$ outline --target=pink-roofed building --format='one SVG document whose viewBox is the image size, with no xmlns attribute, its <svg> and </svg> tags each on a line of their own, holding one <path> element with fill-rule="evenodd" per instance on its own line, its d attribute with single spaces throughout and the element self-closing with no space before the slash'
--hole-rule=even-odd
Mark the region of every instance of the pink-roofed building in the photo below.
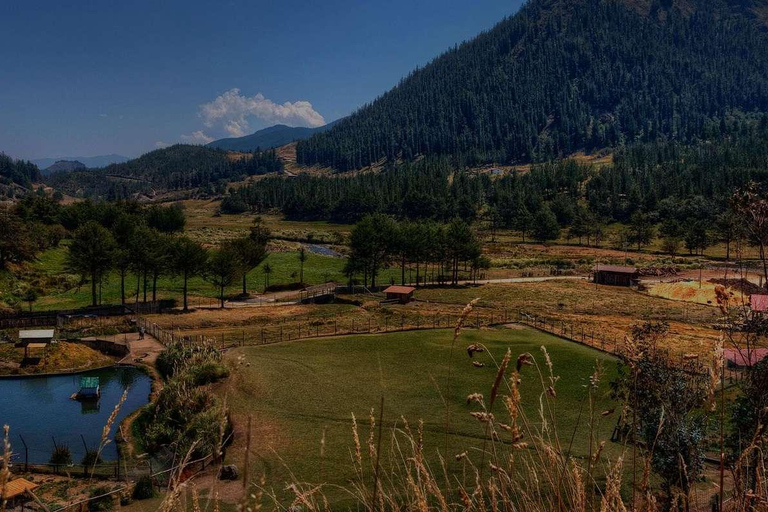
<svg viewBox="0 0 768 512">
<path fill-rule="evenodd" d="M 753 366 L 768 356 L 768 349 L 764 348 L 754 348 L 749 350 L 730 348 L 728 349 L 724 349 L 724 356 L 727 362 L 729 368 L 739 368 Z"/>
<path fill-rule="evenodd" d="M 768 295 L 760 294 L 754 294 L 750 296 L 750 307 L 753 312 L 757 312 L 762 313 L 768 310 Z"/>
</svg>

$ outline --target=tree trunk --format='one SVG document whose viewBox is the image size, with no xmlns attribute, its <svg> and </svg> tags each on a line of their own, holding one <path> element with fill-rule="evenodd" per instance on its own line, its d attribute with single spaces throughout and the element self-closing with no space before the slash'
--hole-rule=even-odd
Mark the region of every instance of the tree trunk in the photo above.
<svg viewBox="0 0 768 512">
<path fill-rule="evenodd" d="M 405 271 L 406 261 L 405 256 L 403 256 L 401 262 L 401 285 L 405 286 Z"/>
<path fill-rule="evenodd" d="M 152 299 L 153 303 L 157 301 L 157 286 L 158 274 L 153 272 L 152 296 Z"/>
<path fill-rule="evenodd" d="M 224 309 L 224 285 L 220 286 L 220 305 L 221 309 Z"/>
<path fill-rule="evenodd" d="M 125 282 L 126 272 L 125 270 L 121 270 L 121 305 L 124 306 L 126 302 L 125 297 Z"/>
<path fill-rule="evenodd" d="M 143 273 L 143 302 L 146 303 L 147 301 L 147 284 L 148 286 L 147 279 L 147 273 L 145 270 Z"/>
<path fill-rule="evenodd" d="M 183 276 L 183 311 L 188 311 L 188 273 L 185 269 Z"/>
<path fill-rule="evenodd" d="M 97 306 L 97 291 L 96 284 L 97 274 L 94 270 L 91 273 L 91 284 L 92 302 L 92 306 Z"/>
</svg>

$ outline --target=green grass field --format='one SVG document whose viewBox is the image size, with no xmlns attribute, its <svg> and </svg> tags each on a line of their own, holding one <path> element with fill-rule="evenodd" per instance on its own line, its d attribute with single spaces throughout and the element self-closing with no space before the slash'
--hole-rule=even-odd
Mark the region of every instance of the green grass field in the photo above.
<svg viewBox="0 0 768 512">
<path fill-rule="evenodd" d="M 249 413 L 254 418 L 254 475 L 263 475 L 279 494 L 292 475 L 298 481 L 347 485 L 353 476 L 351 454 L 354 450 L 351 415 L 356 414 L 366 460 L 370 408 L 378 408 L 382 395 L 385 401 L 383 449 L 390 467 L 393 427 L 402 429 L 404 417 L 413 428 L 423 419 L 425 452 L 434 470 L 438 470 L 437 452 L 443 450 L 445 439 L 445 396 L 452 410 L 449 456 L 450 471 L 459 479 L 462 466 L 452 458 L 465 450 L 477 464 L 485 427 L 468 413 L 481 410 L 478 404 L 467 405 L 466 397 L 471 393 L 483 393 L 487 401 L 497 370 L 496 365 L 508 347 L 513 355 L 512 370 L 519 353 L 531 352 L 543 373 L 547 372 L 541 346 L 547 347 L 558 377 L 557 398 L 552 401 L 557 434 L 565 447 L 573 436 L 573 454 L 579 458 L 588 454 L 588 406 L 579 421 L 580 407 L 597 360 L 602 362 L 604 371 L 595 408 L 598 420 L 597 439 L 608 439 L 616 421 L 615 415 L 602 418 L 599 411 L 615 407 L 607 397 L 608 385 L 616 370 L 614 359 L 602 353 L 528 328 L 504 328 L 489 330 L 465 330 L 456 343 L 453 354 L 453 380 L 449 386 L 448 375 L 452 330 L 444 330 L 306 340 L 266 346 L 236 349 L 226 356 L 234 370 L 226 386 L 219 390 L 232 409 L 240 433 Z M 547 403 L 536 367 L 525 366 L 522 373 L 522 403 L 528 421 L 538 429 L 541 425 L 539 409 L 542 400 Z M 486 364 L 482 369 L 473 366 L 464 348 L 471 343 L 483 343 L 490 351 L 474 356 Z M 243 440 L 242 434 L 227 454 L 229 460 L 242 465 Z M 614 460 L 622 448 L 607 442 L 601 468 L 607 456 Z M 499 422 L 507 419 L 500 402 L 494 411 Z M 336 500 L 345 501 L 343 493 L 330 491 Z M 321 438 L 326 442 L 321 457 Z"/>
<path fill-rule="evenodd" d="M 77 288 L 78 276 L 70 276 L 60 290 L 53 286 L 47 286 L 45 282 L 68 276 L 65 267 L 66 247 L 43 251 L 32 265 L 33 276 L 47 290 L 33 306 L 34 310 L 66 309 L 86 306 L 91 304 L 90 286 L 86 284 Z M 263 292 L 264 280 L 263 266 L 268 263 L 271 267 L 270 285 L 296 282 L 300 268 L 297 252 L 272 252 L 263 264 L 249 272 L 247 279 L 249 292 Z M 310 285 L 323 283 L 327 281 L 346 282 L 342 271 L 346 260 L 307 252 L 307 260 L 304 265 L 304 282 Z M 162 276 L 158 282 L 158 298 L 176 298 L 180 304 L 183 283 L 180 278 L 172 276 Z M 101 296 L 102 304 L 120 304 L 120 277 L 114 271 L 102 285 Z M 189 281 L 189 294 L 201 297 L 215 297 L 217 293 L 212 285 L 199 276 Z M 125 285 L 129 303 L 135 301 L 136 281 L 135 276 L 130 275 Z M 226 290 L 228 295 L 235 295 L 242 289 L 240 280 Z M 398 273 L 395 269 L 384 274 L 385 279 Z M 5 272 L 6 277 L 10 283 L 10 276 Z M 151 298 L 151 284 L 148 298 Z"/>
</svg>

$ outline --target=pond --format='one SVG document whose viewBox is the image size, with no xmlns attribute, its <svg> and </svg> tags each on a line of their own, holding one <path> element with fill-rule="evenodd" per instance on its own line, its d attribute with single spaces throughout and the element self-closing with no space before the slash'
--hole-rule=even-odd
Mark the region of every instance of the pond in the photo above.
<svg viewBox="0 0 768 512">
<path fill-rule="evenodd" d="M 107 444 L 102 453 L 103 460 L 115 460 L 117 456 L 114 440 L 114 435 L 120 421 L 137 409 L 147 403 L 151 389 L 151 378 L 136 368 L 126 367 L 113 367 L 72 375 L 0 379 L 0 425 L 10 425 L 10 440 L 16 462 L 24 462 L 24 448 L 21 438 L 27 443 L 30 463 L 47 463 L 51 455 L 54 445 L 67 445 L 71 451 L 73 463 L 79 464 L 85 452 L 84 443 L 92 450 L 97 449 L 101 439 L 102 430 L 125 389 L 129 389 L 127 397 L 110 432 L 112 442 Z M 80 379 L 83 375 L 99 377 L 101 395 L 99 399 L 79 402 L 69 397 L 79 389 Z"/>
</svg>

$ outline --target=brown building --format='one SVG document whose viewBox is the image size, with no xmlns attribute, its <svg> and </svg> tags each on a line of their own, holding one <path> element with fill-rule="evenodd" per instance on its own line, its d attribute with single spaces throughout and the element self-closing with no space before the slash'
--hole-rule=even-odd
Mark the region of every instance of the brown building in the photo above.
<svg viewBox="0 0 768 512">
<path fill-rule="evenodd" d="M 618 286 L 631 286 L 636 283 L 638 276 L 638 272 L 635 267 L 631 267 L 604 265 L 597 265 L 594 270 L 594 281 L 599 284 Z"/>
<path fill-rule="evenodd" d="M 407 286 L 391 286 L 384 290 L 387 300 L 396 300 L 404 304 L 410 302 L 413 298 L 415 288 Z"/>
</svg>

